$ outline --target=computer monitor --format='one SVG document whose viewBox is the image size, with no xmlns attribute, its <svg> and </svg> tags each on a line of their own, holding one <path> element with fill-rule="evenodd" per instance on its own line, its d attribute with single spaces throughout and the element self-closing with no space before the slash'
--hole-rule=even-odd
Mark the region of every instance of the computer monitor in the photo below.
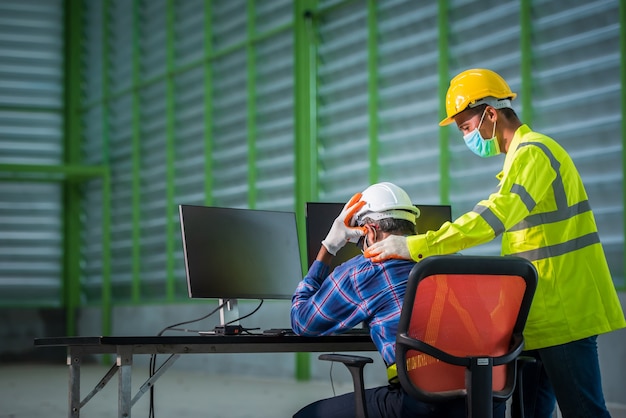
<svg viewBox="0 0 626 418">
<path fill-rule="evenodd" d="M 334 220 L 340 213 L 346 203 L 306 202 L 306 209 L 307 257 L 309 267 L 316 258 L 318 252 L 322 241 L 328 232 Z M 416 225 L 418 233 L 424 233 L 429 230 L 437 230 L 441 225 L 447 221 L 451 221 L 451 205 L 427 205 L 417 204 L 418 209 L 420 209 L 420 216 L 416 221 Z M 353 257 L 361 253 L 361 249 L 352 243 L 347 243 L 337 254 L 333 259 L 331 266 L 332 269 Z"/>
<path fill-rule="evenodd" d="M 218 298 L 220 302 L 229 300 L 229 309 L 221 312 L 222 325 L 235 317 L 238 299 L 290 299 L 303 276 L 299 247 L 295 213 L 289 212 L 186 205 L 179 205 L 179 212 L 188 292 L 189 298 Z"/>
</svg>

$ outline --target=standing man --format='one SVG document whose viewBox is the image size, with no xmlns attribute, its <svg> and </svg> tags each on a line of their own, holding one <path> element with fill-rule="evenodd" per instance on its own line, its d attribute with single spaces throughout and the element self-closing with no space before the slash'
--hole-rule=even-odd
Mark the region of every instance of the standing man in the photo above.
<svg viewBox="0 0 626 418">
<path fill-rule="evenodd" d="M 585 189 L 578 172 L 567 152 L 554 140 L 523 125 L 511 107 L 511 102 L 516 96 L 502 77 L 488 69 L 470 69 L 452 78 L 446 97 L 446 118 L 440 122 L 441 127 L 456 122 L 468 149 L 483 158 L 502 153 L 506 154 L 503 170 L 497 176 L 499 183 L 498 190 L 453 222 L 444 224 L 439 230 L 409 237 L 393 236 L 371 245 L 364 254 L 375 262 L 391 258 L 420 260 L 431 255 L 454 253 L 489 241 L 502 234 L 502 255 L 520 256 L 532 261 L 539 274 L 539 281 L 524 333 L 527 351 L 539 360 L 535 374 L 524 372 L 524 395 L 525 417 L 550 418 L 557 401 L 564 417 L 609 418 L 603 395 L 596 341 L 597 335 L 626 327 L 626 322 L 612 280 Z"/>
</svg>

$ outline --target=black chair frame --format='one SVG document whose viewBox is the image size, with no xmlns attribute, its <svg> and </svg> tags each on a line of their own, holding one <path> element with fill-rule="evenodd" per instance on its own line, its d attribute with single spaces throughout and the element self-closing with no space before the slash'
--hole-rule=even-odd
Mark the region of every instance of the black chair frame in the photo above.
<svg viewBox="0 0 626 418">
<path fill-rule="evenodd" d="M 518 370 L 525 362 L 535 360 L 520 356 L 524 346 L 523 331 L 537 284 L 537 273 L 535 267 L 526 259 L 515 257 L 446 255 L 429 257 L 417 264 L 410 272 L 396 339 L 396 360 L 398 364 L 406 364 L 406 355 L 409 350 L 415 350 L 434 357 L 444 362 L 466 368 L 466 388 L 442 393 L 434 393 L 423 391 L 413 385 L 409 378 L 406 368 L 398 367 L 398 379 L 404 390 L 411 396 L 426 402 L 444 402 L 451 399 L 466 398 L 467 417 L 480 418 L 491 418 L 493 414 L 493 400 L 504 401 L 510 397 L 521 380 Z M 433 274 L 447 274 L 512 275 L 522 277 L 526 283 L 526 288 L 514 327 L 509 351 L 503 355 L 494 357 L 486 356 L 473 356 L 461 357 L 452 355 L 428 344 L 408 336 L 408 329 L 417 287 L 420 281 Z M 321 354 L 318 359 L 342 362 L 352 374 L 355 394 L 356 417 L 367 418 L 363 372 L 365 365 L 373 362 L 371 358 L 357 355 L 333 354 Z M 505 387 L 497 392 L 492 390 L 492 376 L 493 366 L 507 365 L 507 377 Z M 523 407 L 521 399 L 518 406 Z"/>
</svg>

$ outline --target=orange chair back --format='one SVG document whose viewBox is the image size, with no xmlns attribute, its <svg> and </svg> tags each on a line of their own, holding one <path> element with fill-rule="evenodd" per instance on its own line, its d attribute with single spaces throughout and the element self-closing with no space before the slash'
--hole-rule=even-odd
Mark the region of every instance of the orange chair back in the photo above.
<svg viewBox="0 0 626 418">
<path fill-rule="evenodd" d="M 417 288 L 408 330 L 408 336 L 422 341 L 455 356 L 499 356 L 507 353 L 510 348 L 512 332 L 518 316 L 526 287 L 526 281 L 521 276 L 494 275 L 435 274 L 421 280 Z M 413 384 L 425 391 L 438 392 L 465 389 L 466 368 L 445 363 L 433 357 L 410 349 L 407 353 L 407 370 L 409 378 Z M 493 368 L 493 391 L 503 390 L 506 382 L 506 364 Z"/>
</svg>

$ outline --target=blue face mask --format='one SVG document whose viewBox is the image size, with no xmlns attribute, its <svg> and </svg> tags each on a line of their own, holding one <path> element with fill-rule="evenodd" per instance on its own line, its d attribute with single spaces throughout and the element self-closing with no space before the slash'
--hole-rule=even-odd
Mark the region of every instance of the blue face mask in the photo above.
<svg viewBox="0 0 626 418">
<path fill-rule="evenodd" d="M 463 136 L 463 138 L 468 148 L 477 155 L 484 158 L 494 156 L 500 153 L 499 145 L 495 133 L 496 126 L 495 122 L 491 139 L 485 139 L 480 135 L 479 129 L 485 116 L 486 108 L 481 117 L 478 127 L 468 134 Z"/>
</svg>

